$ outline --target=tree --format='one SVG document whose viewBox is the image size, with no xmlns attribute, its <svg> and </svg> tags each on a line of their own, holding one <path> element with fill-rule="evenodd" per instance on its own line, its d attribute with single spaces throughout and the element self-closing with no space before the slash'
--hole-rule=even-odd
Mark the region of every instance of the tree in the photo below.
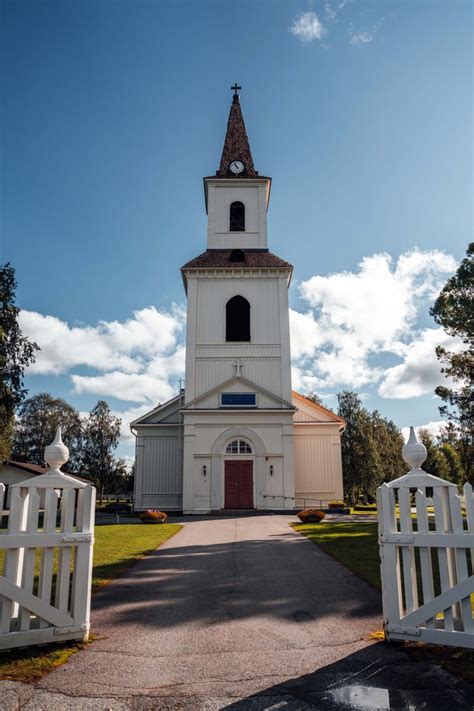
<svg viewBox="0 0 474 711">
<path fill-rule="evenodd" d="M 306 394 L 306 398 L 312 402 L 323 407 L 324 407 L 323 402 L 319 395 L 315 392 L 314 391 L 307 395 Z"/>
<path fill-rule="evenodd" d="M 47 393 L 40 393 L 26 400 L 20 407 L 13 442 L 13 458 L 18 461 L 34 463 L 40 465 L 44 465 L 44 448 L 52 442 L 57 426 L 61 425 L 63 441 L 69 449 L 69 459 L 66 468 L 69 472 L 79 474 L 81 466 L 83 425 L 79 414 L 71 405 L 61 398 L 55 398 Z"/>
<path fill-rule="evenodd" d="M 356 502 L 362 493 L 369 493 L 375 489 L 374 484 L 377 480 L 378 459 L 369 415 L 363 407 L 357 394 L 347 391 L 337 394 L 338 402 L 338 413 L 346 422 L 346 428 L 341 441 L 344 492 L 352 502 Z"/>
<path fill-rule="evenodd" d="M 21 331 L 18 320 L 20 309 L 15 306 L 16 286 L 15 269 L 8 263 L 0 268 L 0 370 L 1 374 L 0 387 L 0 465 L 10 457 L 14 425 L 14 416 L 16 408 L 23 402 L 27 392 L 23 385 L 23 377 L 25 369 L 35 360 L 34 354 L 39 348 L 36 343 L 30 341 Z"/>
<path fill-rule="evenodd" d="M 421 443 L 425 445 L 427 452 L 427 457 L 423 465 L 423 469 L 434 476 L 447 480 L 451 480 L 451 471 L 447 460 L 442 450 L 437 445 L 435 440 L 428 430 L 422 428 L 418 430 L 418 438 Z"/>
<path fill-rule="evenodd" d="M 407 469 L 402 457 L 402 449 L 404 445 L 404 440 L 400 430 L 393 421 L 383 417 L 377 410 L 371 413 L 371 419 L 373 430 L 372 435 L 374 439 L 378 458 L 378 467 L 376 487 L 381 485 L 385 481 L 389 481 L 399 477 L 405 474 Z"/>
<path fill-rule="evenodd" d="M 385 418 L 377 411 L 370 412 L 364 408 L 358 395 L 347 391 L 337 395 L 339 404 L 338 414 L 346 420 L 346 428 L 341 441 L 344 491 L 351 501 L 356 501 L 362 493 L 375 498 L 377 488 L 383 482 L 397 478 L 406 473 L 407 468 L 402 459 L 401 452 L 404 442 L 401 432 L 394 422 Z"/>
<path fill-rule="evenodd" d="M 84 475 L 91 479 L 97 487 L 100 501 L 102 501 L 104 492 L 107 486 L 114 486 L 117 473 L 117 463 L 113 455 L 119 440 L 121 420 L 112 415 L 110 408 L 105 401 L 98 401 L 97 405 L 92 409 L 85 424 L 84 431 L 83 461 L 84 469 Z"/>
<path fill-rule="evenodd" d="M 459 386 L 457 387 L 438 386 L 434 392 L 446 403 L 440 407 L 440 413 L 456 426 L 462 444 L 459 449 L 463 468 L 467 479 L 473 482 L 474 476 L 474 398 L 473 394 L 474 376 L 474 243 L 470 243 L 466 256 L 455 273 L 446 283 L 430 311 L 435 321 L 444 328 L 449 335 L 460 337 L 465 347 L 461 352 L 450 351 L 440 346 L 436 348 L 437 357 L 443 365 L 442 372 Z"/>
</svg>

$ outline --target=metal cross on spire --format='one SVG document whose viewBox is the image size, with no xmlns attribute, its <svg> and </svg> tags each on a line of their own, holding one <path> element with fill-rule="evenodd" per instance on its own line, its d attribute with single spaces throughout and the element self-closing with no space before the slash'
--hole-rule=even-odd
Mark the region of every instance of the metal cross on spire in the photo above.
<svg viewBox="0 0 474 711">
<path fill-rule="evenodd" d="M 242 89 L 243 88 L 235 83 L 231 88 L 234 92 L 234 97 L 238 97 L 238 91 Z"/>
</svg>

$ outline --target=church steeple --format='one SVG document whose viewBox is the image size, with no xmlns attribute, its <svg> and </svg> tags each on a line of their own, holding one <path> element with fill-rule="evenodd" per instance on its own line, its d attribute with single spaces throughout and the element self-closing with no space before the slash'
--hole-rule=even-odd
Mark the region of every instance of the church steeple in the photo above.
<svg viewBox="0 0 474 711">
<path fill-rule="evenodd" d="M 242 88 L 236 84 L 231 88 L 234 92 L 227 125 L 227 129 L 220 164 L 219 169 L 215 174 L 220 177 L 254 177 L 259 175 L 255 170 L 245 125 L 241 109 L 238 91 Z"/>
</svg>

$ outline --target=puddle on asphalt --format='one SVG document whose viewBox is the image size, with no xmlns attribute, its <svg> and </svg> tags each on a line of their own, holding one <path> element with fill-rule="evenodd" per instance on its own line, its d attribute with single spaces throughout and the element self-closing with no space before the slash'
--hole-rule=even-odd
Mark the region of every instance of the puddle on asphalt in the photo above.
<svg viewBox="0 0 474 711">
<path fill-rule="evenodd" d="M 351 707 L 354 709 L 375 709 L 379 710 L 390 709 L 390 703 L 389 692 L 387 689 L 363 686 L 355 685 L 351 685 L 330 690 L 327 692 L 335 703 Z"/>
</svg>

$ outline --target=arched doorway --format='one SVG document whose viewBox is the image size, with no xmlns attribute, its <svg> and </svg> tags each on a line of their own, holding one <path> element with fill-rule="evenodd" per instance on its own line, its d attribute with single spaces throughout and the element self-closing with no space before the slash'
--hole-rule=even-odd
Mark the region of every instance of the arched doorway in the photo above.
<svg viewBox="0 0 474 711">
<path fill-rule="evenodd" d="M 236 438 L 228 442 L 224 451 L 224 509 L 254 509 L 253 452 L 252 447 L 248 441 L 242 438 Z"/>
</svg>

